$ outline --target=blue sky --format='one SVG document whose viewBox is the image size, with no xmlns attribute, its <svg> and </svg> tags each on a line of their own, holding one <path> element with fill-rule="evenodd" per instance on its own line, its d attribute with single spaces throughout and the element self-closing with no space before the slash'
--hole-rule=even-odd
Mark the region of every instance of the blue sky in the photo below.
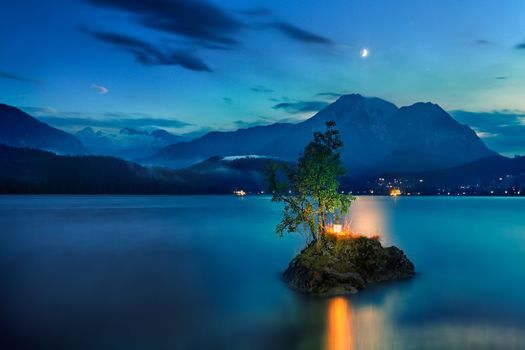
<svg viewBox="0 0 525 350">
<path fill-rule="evenodd" d="M 38 1 L 23 0 L 2 2 L 0 14 L 0 102 L 17 106 L 57 126 L 73 131 L 95 119 L 98 127 L 117 128 L 130 118 L 135 126 L 164 128 L 178 132 L 206 129 L 228 129 L 283 120 L 301 120 L 340 94 L 353 92 L 384 98 L 402 106 L 421 101 L 433 101 L 449 111 L 484 112 L 475 114 L 455 113 L 456 117 L 474 127 L 490 146 L 495 145 L 503 152 L 525 152 L 525 143 L 515 136 L 525 130 L 525 18 L 525 2 L 519 0 L 502 2 L 477 0 L 403 1 L 378 0 L 358 1 L 313 1 L 303 0 L 269 1 L 230 0 L 216 1 L 177 0 L 60 0 Z M 507 131 L 513 135 L 512 147 L 503 146 Z M 370 51 L 367 57 L 360 55 L 364 47 Z"/>
</svg>

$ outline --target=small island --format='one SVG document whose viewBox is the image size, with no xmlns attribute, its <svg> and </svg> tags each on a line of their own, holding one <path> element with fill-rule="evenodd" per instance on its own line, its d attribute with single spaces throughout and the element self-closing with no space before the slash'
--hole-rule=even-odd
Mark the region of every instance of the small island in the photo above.
<svg viewBox="0 0 525 350">
<path fill-rule="evenodd" d="M 324 296 L 332 295 L 353 294 L 372 284 L 387 281 L 407 279 L 414 276 L 415 272 L 413 263 L 405 256 L 403 251 L 395 246 L 384 248 L 377 237 L 370 238 L 362 236 L 356 237 L 350 236 L 344 237 L 328 236 L 321 242 L 312 242 L 293 259 L 283 274 L 284 279 L 291 288 L 297 291 L 310 294 Z"/>
<path fill-rule="evenodd" d="M 323 296 L 354 294 L 370 285 L 387 281 L 408 279 L 415 275 L 415 267 L 402 250 L 396 247 L 383 247 L 378 237 L 367 237 L 351 231 L 346 219 L 348 210 L 355 197 L 340 191 L 338 178 L 347 174 L 340 155 L 343 145 L 334 121 L 327 121 L 327 132 L 315 132 L 313 141 L 308 144 L 296 164 L 276 163 L 269 168 L 268 174 L 269 190 L 273 194 L 272 201 L 284 203 L 283 219 L 277 226 L 276 230 L 279 235 L 289 232 L 299 232 L 305 234 L 307 245 L 291 262 L 283 274 L 284 280 L 291 289 L 308 294 Z"/>
</svg>

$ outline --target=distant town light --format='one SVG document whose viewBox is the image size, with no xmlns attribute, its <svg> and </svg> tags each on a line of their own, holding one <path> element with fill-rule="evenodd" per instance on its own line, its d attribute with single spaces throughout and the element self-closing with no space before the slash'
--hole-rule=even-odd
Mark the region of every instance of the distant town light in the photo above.
<svg viewBox="0 0 525 350">
<path fill-rule="evenodd" d="M 400 189 L 394 188 L 390 191 L 390 196 L 395 197 L 399 196 L 400 194 L 401 196 L 401 192 Z"/>
<path fill-rule="evenodd" d="M 232 193 L 234 193 L 234 195 L 239 196 L 241 197 L 246 195 L 246 192 L 245 191 L 241 189 L 242 190 L 236 190 Z"/>
</svg>

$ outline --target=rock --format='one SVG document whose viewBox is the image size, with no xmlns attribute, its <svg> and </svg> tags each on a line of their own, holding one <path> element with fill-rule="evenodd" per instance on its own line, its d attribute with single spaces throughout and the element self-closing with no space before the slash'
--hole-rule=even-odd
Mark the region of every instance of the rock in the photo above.
<svg viewBox="0 0 525 350">
<path fill-rule="evenodd" d="M 415 275 L 414 265 L 406 256 L 403 251 L 395 246 L 384 248 L 377 238 L 353 237 L 337 238 L 333 236 L 326 236 L 321 240 L 311 243 L 292 260 L 283 274 L 284 279 L 292 289 L 305 293 L 324 296 L 332 295 L 353 294 L 372 284 L 386 281 L 406 279 Z"/>
</svg>

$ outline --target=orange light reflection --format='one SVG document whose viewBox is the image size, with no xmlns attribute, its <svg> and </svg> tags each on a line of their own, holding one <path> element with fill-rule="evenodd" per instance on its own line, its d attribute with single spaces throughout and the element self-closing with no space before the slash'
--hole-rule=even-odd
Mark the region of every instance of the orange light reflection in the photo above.
<svg viewBox="0 0 525 350">
<path fill-rule="evenodd" d="M 330 300 L 328 306 L 327 325 L 326 346 L 326 350 L 349 350 L 354 348 L 352 336 L 352 316 L 350 303 L 344 297 L 337 297 Z"/>
</svg>

